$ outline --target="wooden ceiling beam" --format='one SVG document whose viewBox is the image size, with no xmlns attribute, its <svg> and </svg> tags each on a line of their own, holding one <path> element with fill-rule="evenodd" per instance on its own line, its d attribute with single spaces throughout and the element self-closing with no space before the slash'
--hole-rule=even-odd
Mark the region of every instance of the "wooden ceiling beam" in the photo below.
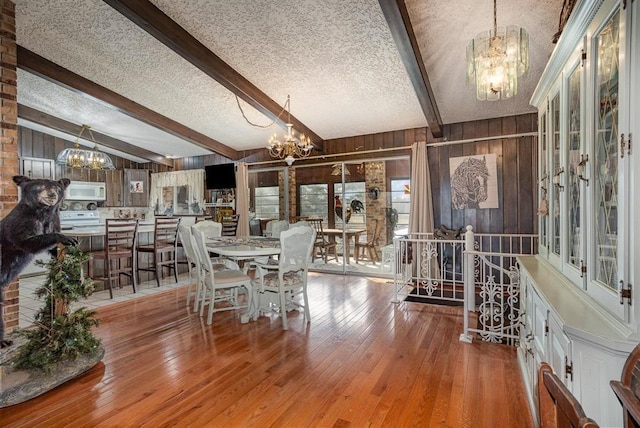
<svg viewBox="0 0 640 428">
<path fill-rule="evenodd" d="M 21 46 L 17 47 L 17 57 L 18 67 L 42 78 L 57 84 L 82 95 L 88 96 L 127 115 L 207 150 L 217 153 L 234 160 L 238 157 L 238 151 L 158 113 L 66 69 L 48 60 Z"/>
<path fill-rule="evenodd" d="M 419 48 L 408 14 L 404 0 L 378 0 L 401 57 L 411 81 L 431 132 L 435 138 L 442 137 L 442 119 L 440 115 Z"/>
<path fill-rule="evenodd" d="M 278 118 L 284 106 L 278 104 L 206 47 L 148 0 L 102 0 L 189 62 L 266 116 L 284 126 L 287 118 Z M 315 143 L 321 143 L 323 139 L 291 114 L 290 120 L 296 130 L 308 136 Z"/>
<path fill-rule="evenodd" d="M 95 141 L 105 147 L 132 155 L 152 162 L 174 168 L 174 161 L 161 155 L 133 145 L 98 132 L 92 129 L 91 132 L 95 139 Z M 72 136 L 76 137 L 80 134 L 82 127 L 33 108 L 19 104 L 18 107 L 18 117 L 23 119 Z"/>
</svg>

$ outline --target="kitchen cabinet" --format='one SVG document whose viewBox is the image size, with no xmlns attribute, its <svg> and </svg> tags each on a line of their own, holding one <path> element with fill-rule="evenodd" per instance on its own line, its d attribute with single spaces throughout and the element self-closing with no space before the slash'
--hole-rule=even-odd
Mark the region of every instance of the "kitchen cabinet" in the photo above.
<svg viewBox="0 0 640 428">
<path fill-rule="evenodd" d="M 149 170 L 143 169 L 124 169 L 124 207 L 148 207 L 149 203 Z"/>
<path fill-rule="evenodd" d="M 104 205 L 106 207 L 122 207 L 124 204 L 124 170 L 112 170 L 110 171 L 105 171 L 106 191 L 106 199 Z"/>
<path fill-rule="evenodd" d="M 548 363 L 581 403 L 587 415 L 603 426 L 622 426 L 622 408 L 608 384 L 610 380 L 619 379 L 626 357 L 640 339 L 640 295 L 631 291 L 640 281 L 640 269 L 636 266 L 640 251 L 640 241 L 635 220 L 640 212 L 640 198 L 632 197 L 640 187 L 640 161 L 631 144 L 632 134 L 639 135 L 640 63 L 639 1 L 598 0 L 577 3 L 530 101 L 539 110 L 539 197 L 542 207 L 538 223 L 539 251 L 537 256 L 524 256 L 519 258 L 523 315 L 518 357 L 534 415 L 537 367 L 543 361 Z"/>
<path fill-rule="evenodd" d="M 149 195 L 149 170 L 143 169 L 125 169 L 123 170 L 105 171 L 105 177 L 107 184 L 107 197 L 104 205 L 107 207 L 148 207 Z"/>
</svg>

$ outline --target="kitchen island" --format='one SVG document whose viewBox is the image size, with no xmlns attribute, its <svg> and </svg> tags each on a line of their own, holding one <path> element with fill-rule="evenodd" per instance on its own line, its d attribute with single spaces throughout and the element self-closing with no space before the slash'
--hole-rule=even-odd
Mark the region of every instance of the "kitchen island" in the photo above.
<svg viewBox="0 0 640 428">
<path fill-rule="evenodd" d="M 104 245 L 106 230 L 105 224 L 101 223 L 92 225 L 78 226 L 63 229 L 61 232 L 66 235 L 78 238 L 78 245 L 82 251 L 89 252 L 95 252 L 104 250 Z M 153 243 L 154 222 L 147 221 L 139 222 L 138 229 L 138 245 L 148 245 Z M 88 270 L 94 278 L 103 277 L 105 268 L 103 261 L 95 262 L 88 262 L 93 264 L 93 268 Z M 153 275 L 148 272 L 140 272 L 140 281 L 143 282 L 153 279 Z M 140 256 L 141 262 L 145 265 L 150 262 L 144 258 L 149 258 L 150 254 L 144 254 Z M 178 260 L 185 259 L 181 249 L 179 247 L 178 256 Z M 183 270 L 187 271 L 186 264 Z M 98 289 L 102 289 L 98 283 Z"/>
</svg>

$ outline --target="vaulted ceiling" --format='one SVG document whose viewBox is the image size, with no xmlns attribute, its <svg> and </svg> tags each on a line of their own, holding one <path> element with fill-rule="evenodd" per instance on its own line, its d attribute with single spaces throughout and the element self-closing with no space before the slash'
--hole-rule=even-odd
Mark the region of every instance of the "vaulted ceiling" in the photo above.
<svg viewBox="0 0 640 428">
<path fill-rule="evenodd" d="M 281 111 L 289 95 L 291 119 L 295 129 L 312 136 L 313 141 L 427 126 L 437 135 L 445 124 L 533 112 L 529 99 L 553 49 L 552 38 L 556 32 L 563 0 L 498 0 L 498 25 L 514 24 L 525 28 L 530 34 L 530 69 L 520 81 L 517 97 L 497 102 L 477 102 L 474 87 L 466 82 L 465 46 L 471 38 L 493 26 L 493 1 L 487 0 L 194 0 L 179 2 L 172 0 L 15 0 L 18 53 L 18 84 L 19 124 L 73 141 L 83 123 L 91 126 L 102 149 L 141 162 L 169 163 L 167 159 L 216 153 L 235 160 L 241 151 L 262 149 L 273 132 L 281 135 L 287 114 Z"/>
</svg>

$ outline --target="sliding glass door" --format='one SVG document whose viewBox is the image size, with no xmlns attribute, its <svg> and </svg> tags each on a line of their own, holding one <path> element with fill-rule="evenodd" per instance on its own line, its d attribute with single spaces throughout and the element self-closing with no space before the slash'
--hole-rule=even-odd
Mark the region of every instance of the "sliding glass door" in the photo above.
<svg viewBox="0 0 640 428">
<path fill-rule="evenodd" d="M 249 170 L 250 196 L 250 210 L 255 224 L 259 222 L 264 230 L 268 221 L 274 219 L 292 222 L 313 219 L 320 219 L 323 238 L 329 245 L 324 250 L 329 253 L 324 257 L 323 249 L 317 248 L 312 270 L 328 272 L 390 276 L 393 253 L 391 249 L 394 234 L 407 232 L 410 200 L 409 157 L 393 158 L 333 163 L 263 169 L 253 169 Z"/>
</svg>

